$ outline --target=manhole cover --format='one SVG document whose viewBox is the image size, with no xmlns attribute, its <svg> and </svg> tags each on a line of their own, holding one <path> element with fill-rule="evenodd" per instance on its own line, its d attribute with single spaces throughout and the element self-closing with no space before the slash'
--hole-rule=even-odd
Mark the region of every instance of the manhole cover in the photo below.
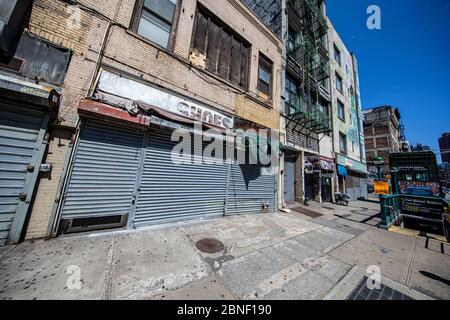
<svg viewBox="0 0 450 320">
<path fill-rule="evenodd" d="M 224 245 L 219 241 L 215 239 L 201 239 L 203 240 L 199 240 L 196 244 L 196 248 L 201 251 L 205 253 L 216 253 L 221 251 L 224 250 Z"/>
</svg>

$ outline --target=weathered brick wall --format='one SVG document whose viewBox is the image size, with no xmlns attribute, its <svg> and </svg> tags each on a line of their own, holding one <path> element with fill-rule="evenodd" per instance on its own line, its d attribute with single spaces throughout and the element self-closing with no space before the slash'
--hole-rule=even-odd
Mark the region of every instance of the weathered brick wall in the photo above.
<svg viewBox="0 0 450 320">
<path fill-rule="evenodd" d="M 203 102 L 229 112 L 234 112 L 237 98 L 236 91 L 222 82 L 189 66 L 189 57 L 196 6 L 196 0 L 185 0 L 181 2 L 182 6 L 178 21 L 173 22 L 176 32 L 173 54 L 169 54 L 149 41 L 129 30 L 134 11 L 135 1 L 129 0 L 96 1 L 88 0 L 78 2 L 100 13 L 103 17 L 85 10 L 79 10 L 80 23 L 75 22 L 77 15 L 70 6 L 59 0 L 36 0 L 34 4 L 29 28 L 30 32 L 51 42 L 73 50 L 73 57 L 64 83 L 60 115 L 64 125 L 74 126 L 77 118 L 76 108 L 80 99 L 86 96 L 89 89 L 104 36 L 107 29 L 107 18 L 118 25 L 112 26 L 106 43 L 104 56 L 101 63 L 135 75 L 145 80 L 191 96 Z M 246 7 L 236 0 L 219 1 L 201 0 L 201 3 L 252 44 L 252 57 L 251 62 L 249 94 L 255 97 L 258 72 L 258 56 L 260 51 L 274 62 L 274 84 L 280 83 L 281 53 L 281 41 L 253 15 Z M 280 87 L 275 84 L 272 105 L 279 110 Z M 247 111 L 241 116 L 252 117 Z M 277 115 L 269 110 L 270 115 Z"/>
<path fill-rule="evenodd" d="M 243 4 L 235 0 L 200 0 L 200 2 L 252 44 L 249 92 L 244 92 L 229 86 L 222 81 L 188 64 L 197 0 L 180 0 L 181 5 L 179 19 L 173 23 L 177 31 L 172 52 L 168 52 L 129 30 L 135 7 L 135 0 L 78 0 L 79 6 L 72 7 L 59 0 L 34 0 L 30 23 L 28 31 L 50 42 L 72 50 L 72 56 L 62 89 L 62 99 L 59 114 L 61 124 L 67 128 L 76 128 L 78 102 L 87 95 L 92 83 L 103 42 L 108 29 L 108 24 L 112 23 L 104 48 L 104 54 L 100 62 L 101 66 L 116 69 L 148 82 L 191 97 L 196 100 L 271 128 L 279 128 L 281 43 L 275 35 L 260 22 Z M 51 178 L 42 176 L 39 182 L 28 227 L 27 238 L 45 237 L 49 220 L 55 199 L 63 163 L 67 149 L 67 141 L 54 138 L 50 144 L 48 154 L 44 162 L 54 164 Z M 256 92 L 259 52 L 263 53 L 274 62 L 274 76 L 273 101 L 269 107 L 257 104 Z M 69 130 L 64 133 L 69 136 L 74 130 Z M 84 10 L 72 10 L 78 7 Z"/>
<path fill-rule="evenodd" d="M 46 163 L 51 163 L 53 166 L 51 173 L 40 173 L 37 188 L 34 200 L 32 214 L 28 226 L 26 234 L 26 239 L 38 238 L 45 237 L 46 235 L 50 217 L 55 201 L 55 197 L 63 168 L 70 140 L 72 135 L 70 131 L 55 129 L 52 133 L 49 143 L 45 160 Z"/>
</svg>

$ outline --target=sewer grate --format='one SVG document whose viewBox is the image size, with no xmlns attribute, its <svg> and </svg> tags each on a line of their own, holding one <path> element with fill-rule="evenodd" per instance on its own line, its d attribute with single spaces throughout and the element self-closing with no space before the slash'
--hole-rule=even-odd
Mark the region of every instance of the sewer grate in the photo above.
<svg viewBox="0 0 450 320">
<path fill-rule="evenodd" d="M 216 253 L 224 250 L 224 246 L 223 243 L 218 240 L 214 239 L 210 239 L 206 238 L 207 239 L 202 239 L 198 241 L 197 240 L 196 247 L 197 249 L 202 252 L 207 253 Z"/>
<path fill-rule="evenodd" d="M 355 289 L 352 292 L 345 300 L 413 300 L 411 297 L 383 284 L 380 285 L 380 289 L 369 289 L 367 286 L 368 277 L 364 276 Z"/>
</svg>

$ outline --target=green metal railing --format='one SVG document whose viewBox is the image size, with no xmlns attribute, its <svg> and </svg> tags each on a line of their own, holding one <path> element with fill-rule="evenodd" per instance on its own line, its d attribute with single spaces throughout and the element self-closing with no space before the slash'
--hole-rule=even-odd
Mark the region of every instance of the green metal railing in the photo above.
<svg viewBox="0 0 450 320">
<path fill-rule="evenodd" d="M 381 223 L 381 227 L 386 229 L 396 222 L 400 217 L 400 210 L 401 206 L 400 195 L 380 195 L 380 207 Z"/>
<path fill-rule="evenodd" d="M 443 222 L 446 208 L 450 208 L 450 201 L 442 198 L 430 197 L 417 196 L 394 194 L 396 195 L 380 195 L 380 204 L 381 228 L 387 229 L 394 224 L 400 220 L 404 216 L 420 219 L 421 220 L 438 222 L 442 220 Z M 405 214 L 405 212 L 402 212 L 402 199 L 416 200 L 420 202 L 427 202 L 440 203 L 441 211 L 440 217 L 436 217 L 436 213 L 432 214 L 421 212 L 417 212 L 417 215 L 410 214 Z"/>
</svg>

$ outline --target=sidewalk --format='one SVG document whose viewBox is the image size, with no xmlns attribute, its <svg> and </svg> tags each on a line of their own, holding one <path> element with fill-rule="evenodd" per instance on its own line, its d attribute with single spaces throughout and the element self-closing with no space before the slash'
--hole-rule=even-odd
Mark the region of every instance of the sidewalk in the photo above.
<svg viewBox="0 0 450 320">
<path fill-rule="evenodd" d="M 168 229 L 152 229 L 104 234 L 68 236 L 46 241 L 26 242 L 14 247 L 5 247 L 0 249 L 0 299 L 325 299 L 363 298 L 363 291 L 358 295 L 353 292 L 363 280 L 367 266 L 380 265 L 384 285 L 405 298 L 425 298 L 450 299 L 450 247 L 433 241 L 427 243 L 422 239 L 405 235 L 391 233 L 323 211 L 324 215 L 314 219 L 297 212 L 264 215 L 260 214 L 229 217 L 176 226 Z M 224 249 L 214 255 L 202 252 L 196 248 L 196 241 L 206 238 L 215 238 L 223 243 Z M 74 271 L 80 269 L 81 290 L 69 288 Z M 360 204 L 353 204 L 347 209 L 321 209 L 347 214 Z"/>
</svg>

